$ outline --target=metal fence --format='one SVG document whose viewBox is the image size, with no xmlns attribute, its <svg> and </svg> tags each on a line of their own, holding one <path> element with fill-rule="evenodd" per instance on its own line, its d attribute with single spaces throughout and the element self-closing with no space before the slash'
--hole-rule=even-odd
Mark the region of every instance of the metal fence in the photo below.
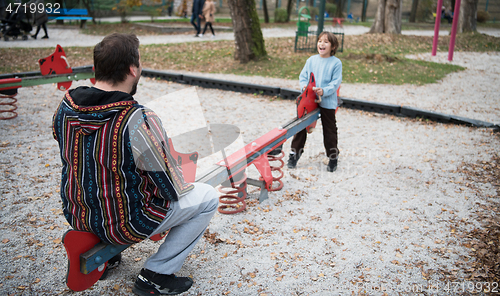
<svg viewBox="0 0 500 296">
<path fill-rule="evenodd" d="M 317 52 L 317 31 L 313 31 L 309 30 L 310 31 L 296 31 L 295 45 L 294 52 Z M 333 33 L 338 39 L 339 43 L 339 47 L 336 52 L 343 52 L 344 40 L 344 31 L 342 27 L 332 27 L 330 28 L 325 28 L 324 31 L 328 31 Z"/>
</svg>

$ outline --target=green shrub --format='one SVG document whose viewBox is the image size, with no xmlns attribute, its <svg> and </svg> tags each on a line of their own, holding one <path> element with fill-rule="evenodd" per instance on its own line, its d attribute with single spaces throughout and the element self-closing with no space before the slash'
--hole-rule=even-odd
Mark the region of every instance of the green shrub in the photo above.
<svg viewBox="0 0 500 296">
<path fill-rule="evenodd" d="M 418 4 L 417 12 L 416 17 L 418 21 L 421 21 L 423 22 L 434 19 L 432 14 L 436 12 L 435 1 L 431 0 L 420 0 Z"/>
<path fill-rule="evenodd" d="M 310 11 L 310 15 L 312 20 L 315 20 L 316 16 L 320 15 L 319 14 L 319 9 L 316 7 L 308 7 L 309 11 Z"/>
<path fill-rule="evenodd" d="M 277 8 L 275 11 L 275 17 L 274 15 L 275 21 L 275 23 L 285 23 L 287 20 L 288 14 L 286 9 L 284 8 Z"/>
<path fill-rule="evenodd" d="M 484 11 L 477 11 L 477 22 L 482 23 L 484 23 L 490 19 L 490 16 L 488 12 Z"/>
<path fill-rule="evenodd" d="M 334 17 L 336 13 L 337 9 L 337 6 L 334 4 L 330 3 L 326 3 L 325 6 L 325 10 L 329 15 L 330 17 Z"/>
</svg>

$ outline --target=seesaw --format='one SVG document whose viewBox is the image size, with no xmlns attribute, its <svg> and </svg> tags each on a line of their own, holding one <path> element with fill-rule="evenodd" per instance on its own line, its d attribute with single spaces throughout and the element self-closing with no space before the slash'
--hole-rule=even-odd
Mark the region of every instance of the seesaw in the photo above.
<svg viewBox="0 0 500 296">
<path fill-rule="evenodd" d="M 89 79 L 94 80 L 94 72 L 75 72 L 70 66 L 67 60 L 66 55 L 63 49 L 60 45 L 57 45 L 54 53 L 47 57 L 37 60 L 40 67 L 41 75 L 32 75 L 25 77 L 19 77 L 0 79 L 0 91 L 13 90 L 23 87 L 36 86 L 36 85 L 57 83 L 57 88 L 63 91 L 70 88 L 72 81 Z"/>
<path fill-rule="evenodd" d="M 295 119 L 289 122 L 282 127 L 276 128 L 248 144 L 237 152 L 228 156 L 225 161 L 221 161 L 212 167 L 195 181 L 210 184 L 214 187 L 237 176 L 243 172 L 245 168 L 253 164 L 261 175 L 260 180 L 252 180 L 250 184 L 261 187 L 259 202 L 268 198 L 268 191 L 272 189 L 273 177 L 269 163 L 268 154 L 275 149 L 281 146 L 287 139 L 316 121 L 319 116 L 319 110 L 317 109 L 299 119 Z M 82 291 L 91 287 L 104 273 L 107 261 L 131 245 L 112 245 L 103 243 L 92 233 L 70 230 L 64 234 L 63 241 L 68 257 L 68 272 L 66 278 L 66 284 L 71 290 Z M 184 165 L 181 165 L 183 172 L 191 176 L 195 175 L 196 166 L 186 167 L 194 162 L 189 161 L 190 155 L 186 153 Z M 176 153 L 171 144 L 171 153 Z M 186 181 L 191 181 L 186 176 Z M 252 179 L 247 178 L 247 182 Z"/>
<path fill-rule="evenodd" d="M 281 127 L 273 129 L 217 163 L 195 180 L 196 170 L 196 159 L 193 155 L 176 152 L 171 142 L 168 146 L 171 148 L 170 153 L 174 155 L 174 159 L 183 159 L 181 164 L 186 181 L 190 182 L 194 181 L 208 184 L 215 187 L 220 184 L 230 182 L 232 188 L 245 190 L 246 186 L 241 186 L 245 168 L 254 164 L 261 176 L 258 181 L 245 176 L 243 182 L 260 188 L 259 203 L 268 198 L 268 191 L 273 190 L 273 181 L 275 181 L 269 161 L 274 151 L 279 150 L 281 145 L 289 138 L 317 121 L 319 117 L 319 109 L 302 105 L 308 100 L 314 100 L 315 96 L 308 95 L 301 100 L 302 104 L 297 105 L 303 116 L 292 120 Z M 63 240 L 68 256 L 68 273 L 66 279 L 67 286 L 74 291 L 82 291 L 92 286 L 101 276 L 105 269 L 107 261 L 131 245 L 111 245 L 100 242 L 98 237 L 90 233 L 70 230 L 64 235 Z M 244 207 L 234 209 L 234 203 L 227 204 L 218 208 L 220 213 L 233 213 L 240 212 Z M 240 198 L 234 197 L 234 201 L 241 202 Z M 83 247 L 81 241 L 87 241 Z M 225 207 L 232 209 L 227 211 Z"/>
<path fill-rule="evenodd" d="M 276 159 L 276 152 L 283 154 L 281 147 L 286 140 L 302 130 L 315 123 L 319 117 L 319 110 L 316 104 L 309 104 L 317 99 L 310 84 L 302 95 L 297 100 L 297 117 L 280 127 L 275 128 L 228 156 L 211 167 L 204 173 L 196 179 L 196 164 L 199 157 L 199 153 L 182 153 L 175 151 L 172 141 L 169 138 L 169 151 L 183 169 L 184 178 L 188 182 L 203 182 L 215 187 L 223 183 L 228 184 L 240 193 L 246 190 L 246 184 L 257 186 L 261 189 L 259 198 L 260 202 L 268 198 L 268 191 L 278 190 L 282 188 L 282 182 L 272 174 L 273 169 L 269 162 Z M 131 245 L 112 245 L 101 242 L 97 236 L 91 233 L 73 230 L 68 230 L 64 235 L 62 240 L 68 256 L 68 268 L 66 278 L 66 284 L 72 291 L 82 291 L 91 287 L 104 273 L 109 260 Z M 20 81 L 0 81 L 0 90 L 17 88 L 45 83 L 58 83 L 58 89 L 65 90 L 70 87 L 71 82 L 67 76 L 71 71 L 61 47 L 57 46 L 56 51 L 53 55 L 41 60 L 40 67 L 47 67 L 41 71 L 44 77 L 25 78 Z M 234 213 L 242 211 L 242 207 L 235 207 L 236 203 L 241 202 L 241 196 L 219 208 L 220 213 Z M 261 177 L 257 180 L 245 177 L 245 169 L 253 164 L 257 169 Z M 93 78 L 93 73 L 86 73 L 85 76 L 81 75 L 77 79 Z M 151 236 L 154 241 L 161 240 L 166 234 Z M 273 188 L 273 184 L 277 179 L 281 185 Z"/>
<path fill-rule="evenodd" d="M 63 48 L 59 45 L 57 45 L 55 52 L 51 55 L 38 61 L 40 68 L 41 75 L 32 75 L 25 77 L 13 77 L 0 79 L 0 98 L 5 100 L 0 101 L 0 105 L 4 105 L 8 107 L 0 110 L 1 118 L 3 120 L 12 119 L 18 116 L 15 111 L 18 107 L 14 104 L 18 101 L 14 98 L 17 94 L 17 89 L 23 87 L 36 86 L 36 85 L 56 83 L 59 90 L 65 90 L 70 88 L 72 81 L 77 80 L 94 79 L 94 72 L 85 71 L 83 72 L 74 72 L 67 60 Z"/>
</svg>

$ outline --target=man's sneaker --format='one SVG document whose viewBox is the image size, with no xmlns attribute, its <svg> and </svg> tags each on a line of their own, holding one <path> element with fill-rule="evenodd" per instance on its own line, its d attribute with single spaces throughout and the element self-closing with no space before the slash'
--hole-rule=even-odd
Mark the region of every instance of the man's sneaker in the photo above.
<svg viewBox="0 0 500 296">
<path fill-rule="evenodd" d="M 330 159 L 328 164 L 327 167 L 327 171 L 329 172 L 333 172 L 337 169 L 337 165 L 338 161 L 337 159 Z"/>
<path fill-rule="evenodd" d="M 300 157 L 301 156 L 295 153 L 290 153 L 287 165 L 287 167 L 291 169 L 295 168 Z"/>
<path fill-rule="evenodd" d="M 155 295 L 176 295 L 184 292 L 190 289 L 193 283 L 192 279 L 188 277 L 177 277 L 173 274 L 169 275 L 159 274 L 149 270 L 143 268 L 138 276 L 136 281 L 132 290 L 136 295 L 144 296 Z"/>
<path fill-rule="evenodd" d="M 121 253 L 113 257 L 109 260 L 105 270 L 101 276 L 99 280 L 104 280 L 106 279 L 108 275 L 110 270 L 117 268 L 121 262 L 122 258 L 122 257 Z"/>
</svg>

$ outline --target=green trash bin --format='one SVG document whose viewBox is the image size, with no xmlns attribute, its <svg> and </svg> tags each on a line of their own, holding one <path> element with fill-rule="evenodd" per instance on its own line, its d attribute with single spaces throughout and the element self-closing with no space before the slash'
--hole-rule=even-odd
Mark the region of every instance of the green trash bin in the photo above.
<svg viewBox="0 0 500 296">
<path fill-rule="evenodd" d="M 298 14 L 299 16 L 299 18 L 297 24 L 297 36 L 307 36 L 310 25 L 309 19 L 310 20 L 311 18 L 310 13 L 308 8 L 304 6 L 300 9 Z M 307 14 L 302 13 L 302 10 L 305 10 L 303 9 L 307 10 Z M 301 20 L 302 17 L 305 20 Z"/>
</svg>

